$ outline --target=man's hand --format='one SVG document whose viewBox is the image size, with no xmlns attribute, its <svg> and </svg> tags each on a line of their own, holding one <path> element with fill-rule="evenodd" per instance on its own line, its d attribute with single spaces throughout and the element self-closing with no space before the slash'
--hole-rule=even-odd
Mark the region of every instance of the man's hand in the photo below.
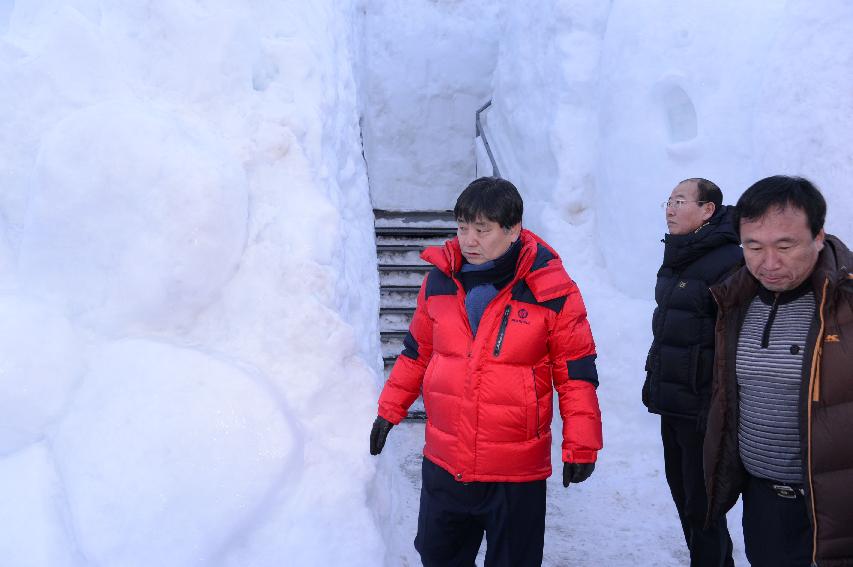
<svg viewBox="0 0 853 567">
<path fill-rule="evenodd" d="M 370 436 L 370 455 L 376 455 L 380 454 L 385 444 L 388 433 L 394 425 L 378 415 L 373 424 Z"/>
<path fill-rule="evenodd" d="M 572 483 L 580 483 L 587 479 L 592 473 L 595 467 L 595 463 L 573 463 L 565 462 L 563 470 L 563 486 L 567 487 Z"/>
</svg>

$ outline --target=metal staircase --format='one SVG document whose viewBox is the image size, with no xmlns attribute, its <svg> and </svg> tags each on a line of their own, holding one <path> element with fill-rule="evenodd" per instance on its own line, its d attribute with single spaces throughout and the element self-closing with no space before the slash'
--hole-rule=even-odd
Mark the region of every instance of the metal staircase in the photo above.
<svg viewBox="0 0 853 567">
<path fill-rule="evenodd" d="M 374 210 L 380 290 L 380 333 L 386 379 L 402 348 L 402 342 L 407 332 L 415 309 L 418 292 L 424 277 L 432 267 L 419 258 L 421 251 L 428 246 L 441 245 L 456 234 L 456 223 L 451 211 L 413 211 L 401 212 Z M 420 397 L 410 409 L 407 420 L 426 420 L 426 415 Z"/>
</svg>

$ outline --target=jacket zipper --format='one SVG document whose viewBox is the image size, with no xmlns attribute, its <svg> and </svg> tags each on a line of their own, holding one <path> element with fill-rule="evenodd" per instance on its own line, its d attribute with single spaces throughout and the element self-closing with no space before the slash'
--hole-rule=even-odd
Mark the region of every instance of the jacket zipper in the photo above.
<svg viewBox="0 0 853 567">
<path fill-rule="evenodd" d="M 540 439 L 540 421 L 538 401 L 538 396 L 536 388 L 536 383 L 535 368 L 532 368 L 532 382 L 534 398 L 535 402 L 536 422 L 536 437 Z"/>
<path fill-rule="evenodd" d="M 495 357 L 499 356 L 502 346 L 506 329 L 511 311 L 511 305 L 507 305 L 504 311 L 503 317 L 500 325 L 498 335 L 494 347 L 493 354 Z"/>
<path fill-rule="evenodd" d="M 808 478 L 811 503 L 813 534 L 813 551 L 812 564 L 817 564 L 816 558 L 818 550 L 818 529 L 813 482 L 812 413 L 813 404 L 820 400 L 820 360 L 822 352 L 823 335 L 825 329 L 824 310 L 829 280 L 827 277 L 824 282 L 819 310 L 819 328 L 812 357 L 812 361 L 809 384 L 809 391 L 807 423 L 807 438 Z"/>
</svg>

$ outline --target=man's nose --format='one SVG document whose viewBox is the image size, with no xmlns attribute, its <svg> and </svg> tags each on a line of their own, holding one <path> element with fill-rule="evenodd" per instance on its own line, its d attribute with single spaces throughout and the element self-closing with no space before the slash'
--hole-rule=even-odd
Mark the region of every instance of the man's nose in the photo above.
<svg viewBox="0 0 853 567">
<path fill-rule="evenodd" d="M 772 249 L 766 251 L 764 258 L 763 267 L 767 270 L 773 270 L 778 269 L 781 265 L 781 257 L 778 252 Z"/>
</svg>

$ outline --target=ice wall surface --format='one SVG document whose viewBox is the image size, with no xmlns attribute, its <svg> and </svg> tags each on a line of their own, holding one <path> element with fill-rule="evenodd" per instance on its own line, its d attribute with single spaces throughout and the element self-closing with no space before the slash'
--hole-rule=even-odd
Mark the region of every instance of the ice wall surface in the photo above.
<svg viewBox="0 0 853 567">
<path fill-rule="evenodd" d="M 375 316 L 378 297 L 366 175 L 360 150 L 353 64 L 357 50 L 352 2 L 160 3 L 43 0 L 39 2 L 4 2 L 0 8 L 0 314 L 0 408 L 4 416 L 0 442 L 0 564 L 22 566 L 149 565 L 282 565 L 374 565 L 384 547 L 365 500 L 373 468 L 361 441 L 370 424 L 379 356 Z M 330 526 L 335 528 L 336 546 L 326 545 Z"/>
<path fill-rule="evenodd" d="M 364 54 L 361 85 L 364 103 L 363 126 L 365 156 L 368 162 L 372 199 L 375 207 L 396 210 L 451 209 L 459 192 L 474 178 L 474 112 L 488 100 L 500 36 L 498 17 L 503 3 L 480 0 L 467 0 L 463 2 L 439 2 L 428 0 L 364 0 Z"/>
</svg>

